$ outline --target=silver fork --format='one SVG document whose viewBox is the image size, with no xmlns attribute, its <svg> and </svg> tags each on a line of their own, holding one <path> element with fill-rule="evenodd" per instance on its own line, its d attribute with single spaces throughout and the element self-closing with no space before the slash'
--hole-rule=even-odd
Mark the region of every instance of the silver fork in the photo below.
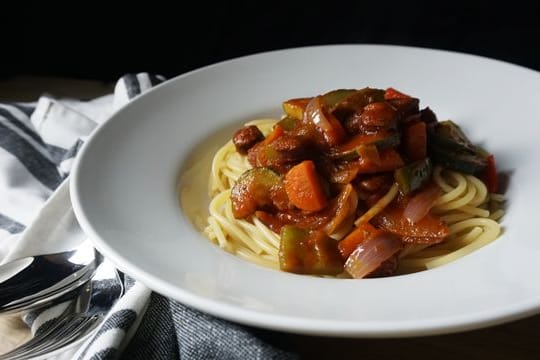
<svg viewBox="0 0 540 360">
<path fill-rule="evenodd" d="M 64 347 L 85 336 L 95 329 L 108 311 L 123 294 L 124 288 L 116 270 L 106 259 L 100 266 L 91 280 L 81 287 L 80 294 L 74 302 L 44 330 L 38 332 L 35 337 L 24 344 L 8 353 L 0 355 L 0 360 L 18 360 L 27 359 L 46 354 Z"/>
</svg>

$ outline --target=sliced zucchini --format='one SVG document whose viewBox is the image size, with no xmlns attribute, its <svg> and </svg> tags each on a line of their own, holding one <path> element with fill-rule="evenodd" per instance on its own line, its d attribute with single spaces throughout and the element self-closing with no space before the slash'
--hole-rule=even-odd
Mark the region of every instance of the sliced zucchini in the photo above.
<svg viewBox="0 0 540 360">
<path fill-rule="evenodd" d="M 278 125 L 284 130 L 286 131 L 290 131 L 296 128 L 300 123 L 300 119 L 294 118 L 287 115 L 288 116 L 283 117 L 277 124 Z"/>
<path fill-rule="evenodd" d="M 484 170 L 487 166 L 487 158 L 477 154 L 472 154 L 468 152 L 451 150 L 431 144 L 428 149 L 430 155 L 435 162 L 447 168 L 457 171 L 469 174 L 476 174 Z"/>
<path fill-rule="evenodd" d="M 476 146 L 468 139 L 459 126 L 450 120 L 440 122 L 432 129 L 428 131 L 428 153 L 433 159 L 433 161 L 453 170 L 470 174 L 474 174 L 484 170 L 487 165 L 487 153 L 481 148 Z"/>
<path fill-rule="evenodd" d="M 384 101 L 384 90 L 366 87 L 362 89 L 352 92 L 343 98 L 333 106 L 332 105 L 331 111 L 338 116 L 355 113 L 355 112 L 360 111 L 368 104 L 375 102 L 380 102 Z"/>
<path fill-rule="evenodd" d="M 477 152 L 476 148 L 466 136 L 458 125 L 449 119 L 438 123 L 430 132 L 430 137 L 434 145 L 439 147 L 446 148 L 458 151 L 467 152 L 473 154 Z"/>
<path fill-rule="evenodd" d="M 306 108 L 308 103 L 310 102 L 312 98 L 297 98 L 293 99 L 290 99 L 282 103 L 283 110 L 288 117 L 299 120 L 302 120 L 304 112 Z"/>
<path fill-rule="evenodd" d="M 281 228 L 279 256 L 280 269 L 284 271 L 303 274 L 324 275 L 336 275 L 343 272 L 343 260 L 338 249 L 337 242 L 322 231 L 318 230 L 309 230 L 301 229 L 290 225 L 286 225 Z"/>
<path fill-rule="evenodd" d="M 407 194 L 420 188 L 430 180 L 432 175 L 432 165 L 429 158 L 424 158 L 426 159 L 416 161 L 410 164 L 400 168 L 394 171 L 394 177 L 402 193 Z"/>
<path fill-rule="evenodd" d="M 324 105 L 328 107 L 328 108 L 332 108 L 341 101 L 351 95 L 357 92 L 359 90 L 353 89 L 337 89 L 324 94 L 323 99 Z"/>
<path fill-rule="evenodd" d="M 256 167 L 246 171 L 240 176 L 231 190 L 231 199 L 233 210 L 233 215 L 237 218 L 245 218 L 254 213 L 256 210 L 273 204 L 273 197 L 277 191 L 281 188 L 282 181 L 282 177 L 271 169 L 264 167 Z"/>
</svg>

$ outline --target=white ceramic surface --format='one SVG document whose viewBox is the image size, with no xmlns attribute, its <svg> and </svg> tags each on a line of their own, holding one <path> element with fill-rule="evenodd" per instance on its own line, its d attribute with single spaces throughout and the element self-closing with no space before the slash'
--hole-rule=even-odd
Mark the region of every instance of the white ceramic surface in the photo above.
<svg viewBox="0 0 540 360">
<path fill-rule="evenodd" d="M 72 200 L 76 214 L 83 228 L 94 240 L 97 247 L 120 268 L 158 292 L 208 313 L 245 324 L 307 334 L 377 337 L 422 335 L 459 331 L 487 326 L 534 314 L 540 310 L 540 244 L 537 221 L 540 187 L 540 140 L 540 73 L 502 62 L 469 55 L 415 48 L 371 45 L 302 48 L 259 54 L 217 64 L 175 78 L 134 100 L 98 129 L 82 150 L 71 179 Z M 366 86 L 384 88 L 391 86 L 420 98 L 422 107 L 429 106 L 441 119 L 450 118 L 460 124 L 471 138 L 495 154 L 500 170 L 511 173 L 511 183 L 508 192 L 508 212 L 503 222 L 504 234 L 495 242 L 449 265 L 415 274 L 381 279 L 341 280 L 310 277 L 264 269 L 228 254 L 206 240 L 185 216 L 177 203 L 177 178 L 183 174 L 180 186 L 195 199 L 208 177 L 204 172 L 197 181 L 185 174 L 190 158 L 212 153 L 243 122 L 256 117 L 280 115 L 280 102 L 286 98 L 309 96 L 338 88 L 360 88 Z M 205 207 L 204 196 L 198 206 Z"/>
</svg>

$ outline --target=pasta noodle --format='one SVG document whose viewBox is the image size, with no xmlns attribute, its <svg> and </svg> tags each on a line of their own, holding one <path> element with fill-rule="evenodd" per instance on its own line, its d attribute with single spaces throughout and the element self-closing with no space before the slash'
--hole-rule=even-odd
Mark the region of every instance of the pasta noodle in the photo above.
<svg viewBox="0 0 540 360">
<path fill-rule="evenodd" d="M 264 266 L 278 269 L 279 265 L 277 256 L 279 248 L 279 236 L 272 231 L 257 219 L 253 217 L 253 224 L 245 220 L 235 219 L 232 213 L 232 206 L 230 196 L 230 189 L 241 174 L 251 167 L 246 158 L 237 153 L 232 141 L 229 141 L 217 152 L 212 162 L 212 172 L 209 184 L 209 189 L 211 200 L 209 207 L 210 215 L 208 219 L 208 225 L 204 231 L 207 237 L 224 249 L 245 259 Z M 269 132 L 276 120 L 272 119 L 262 119 L 250 122 L 245 125 L 256 125 L 265 135 Z"/>
<path fill-rule="evenodd" d="M 433 171 L 433 179 L 443 192 L 431 211 L 440 216 L 450 229 L 450 234 L 443 242 L 433 245 L 407 245 L 399 254 L 399 273 L 408 273 L 433 268 L 455 260 L 489 243 L 498 237 L 501 232 L 501 226 L 497 221 L 505 214 L 502 205 L 504 198 L 501 194 L 489 194 L 483 182 L 473 176 L 442 168 L 438 165 Z M 279 269 L 278 253 L 280 244 L 280 237 L 254 216 L 250 222 L 242 219 L 235 219 L 232 213 L 230 190 L 238 178 L 251 167 L 246 158 L 237 152 L 233 143 L 230 141 L 217 151 L 213 159 L 209 187 L 211 202 L 209 208 L 210 215 L 204 232 L 209 239 L 224 249 L 247 260 L 270 268 Z M 367 222 L 392 201 L 399 191 L 395 184 L 387 194 L 354 223 Z M 252 121 L 246 125 L 256 125 L 265 135 L 269 133 L 276 121 L 272 118 Z M 351 201 L 356 205 L 356 196 Z"/>
<path fill-rule="evenodd" d="M 449 226 L 450 234 L 444 242 L 424 248 L 419 248 L 412 245 L 410 249 L 401 253 L 400 268 L 403 273 L 433 268 L 455 260 L 460 257 L 464 256 L 496 239 L 501 232 L 501 226 L 496 220 L 503 216 L 505 210 L 501 208 L 492 213 L 486 208 L 490 200 L 500 203 L 504 202 L 504 197 L 499 194 L 488 194 L 486 187 L 478 178 L 470 175 L 463 175 L 457 172 L 436 167 L 433 177 L 438 186 L 445 192 L 439 199 L 433 209 Z"/>
</svg>

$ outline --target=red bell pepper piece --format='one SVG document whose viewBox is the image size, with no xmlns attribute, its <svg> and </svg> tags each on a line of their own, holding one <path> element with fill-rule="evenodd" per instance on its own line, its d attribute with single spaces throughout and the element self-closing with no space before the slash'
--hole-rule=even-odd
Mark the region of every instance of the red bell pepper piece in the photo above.
<svg viewBox="0 0 540 360">
<path fill-rule="evenodd" d="M 490 193 L 497 193 L 499 185 L 497 172 L 494 155 L 492 154 L 487 157 L 487 166 L 483 173 L 482 172 L 481 178 L 486 185 L 487 188 Z"/>
<path fill-rule="evenodd" d="M 385 92 L 384 97 L 385 100 L 398 99 L 407 99 L 412 97 L 399 91 L 395 89 L 390 87 L 391 88 L 387 88 Z"/>
<path fill-rule="evenodd" d="M 411 161 L 415 161 L 425 159 L 427 152 L 427 140 L 426 125 L 423 121 L 419 121 L 409 125 L 405 127 L 403 135 L 403 141 L 404 145 L 407 155 Z"/>
</svg>

